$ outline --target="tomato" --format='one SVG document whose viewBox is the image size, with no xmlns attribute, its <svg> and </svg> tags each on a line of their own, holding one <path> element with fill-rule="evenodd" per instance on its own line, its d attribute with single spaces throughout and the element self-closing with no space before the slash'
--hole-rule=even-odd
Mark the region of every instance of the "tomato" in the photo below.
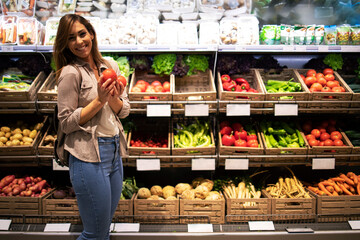
<svg viewBox="0 0 360 240">
<path fill-rule="evenodd" d="M 316 79 L 323 78 L 324 78 L 324 74 L 322 73 L 318 73 L 315 75 Z"/>
<path fill-rule="evenodd" d="M 318 146 L 319 145 L 319 141 L 315 139 L 311 139 L 309 140 L 308 141 L 310 146 Z"/>
<path fill-rule="evenodd" d="M 343 92 L 346 90 L 342 87 L 333 87 L 332 90 L 334 92 Z"/>
<path fill-rule="evenodd" d="M 326 133 L 327 132 L 326 129 L 321 127 L 322 128 L 319 128 L 320 133 L 323 134 L 321 133 Z"/>
<path fill-rule="evenodd" d="M 324 145 L 327 146 L 333 146 L 334 145 L 333 140 L 329 139 L 328 139 L 324 141 Z"/>
<path fill-rule="evenodd" d="M 163 92 L 164 88 L 162 87 L 164 86 L 158 85 L 154 87 L 155 92 Z"/>
<path fill-rule="evenodd" d="M 340 139 L 341 141 L 342 137 L 342 136 L 340 132 L 338 131 L 333 131 L 330 135 L 332 140 L 335 140 Z"/>
<path fill-rule="evenodd" d="M 239 123 L 233 123 L 231 126 L 234 131 L 241 131 L 243 128 L 243 126 Z"/>
<path fill-rule="evenodd" d="M 324 141 L 330 138 L 330 134 L 329 134 L 325 132 L 320 135 L 320 140 L 323 141 Z"/>
<path fill-rule="evenodd" d="M 235 141 L 234 145 L 238 147 L 247 147 L 247 143 L 246 140 L 240 139 L 239 139 Z"/>
<path fill-rule="evenodd" d="M 304 81 L 307 86 L 309 87 L 314 83 L 316 82 L 316 78 L 312 76 L 308 76 L 310 77 L 306 77 Z"/>
<path fill-rule="evenodd" d="M 161 82 L 157 80 L 153 81 L 151 84 L 151 86 L 155 86 L 153 87 L 158 86 L 162 86 Z"/>
<path fill-rule="evenodd" d="M 320 141 L 319 145 L 317 146 L 324 146 L 325 144 L 325 142 L 324 141 Z"/>
<path fill-rule="evenodd" d="M 147 82 L 143 80 L 139 80 L 136 82 L 136 86 L 138 84 L 145 84 L 143 85 L 147 86 L 151 85 Z"/>
<path fill-rule="evenodd" d="M 155 91 L 155 90 L 154 86 L 148 86 L 146 90 L 144 91 L 147 92 L 154 93 Z"/>
<path fill-rule="evenodd" d="M 326 86 L 330 88 L 336 87 L 338 84 L 337 85 L 336 81 L 327 81 Z"/>
<path fill-rule="evenodd" d="M 313 88 L 318 91 L 322 91 L 320 90 L 324 87 L 319 83 L 313 83 L 311 86 L 311 88 Z"/>
<path fill-rule="evenodd" d="M 147 88 L 148 87 L 144 84 L 142 83 L 138 83 L 134 86 L 140 88 L 142 92 L 145 92 Z"/>
<path fill-rule="evenodd" d="M 163 84 L 163 89 L 164 87 L 165 92 L 170 92 L 170 83 L 167 81 L 166 80 Z"/>
<path fill-rule="evenodd" d="M 311 132 L 312 128 L 312 125 L 310 121 L 306 121 L 302 126 L 302 128 L 306 133 Z"/>
<path fill-rule="evenodd" d="M 250 140 L 257 140 L 257 136 L 254 134 L 250 135 L 248 135 L 246 139 L 249 143 Z"/>
<path fill-rule="evenodd" d="M 338 139 L 334 140 L 334 145 L 337 146 L 343 146 L 344 144 L 342 140 Z"/>
<path fill-rule="evenodd" d="M 316 80 L 318 81 L 317 82 L 321 84 L 323 86 L 325 86 L 327 82 L 328 81 L 324 78 L 320 78 Z"/>
<path fill-rule="evenodd" d="M 112 69 L 105 69 L 102 73 L 103 78 L 103 82 L 107 81 L 105 80 L 112 79 L 110 80 L 115 81 L 117 79 L 117 75 L 115 71 Z"/>
<path fill-rule="evenodd" d="M 131 91 L 132 92 L 142 92 L 142 88 L 141 90 L 138 86 L 134 86 Z"/>
<path fill-rule="evenodd" d="M 306 138 L 309 142 L 310 139 L 316 139 L 314 135 L 310 134 L 308 134 L 307 133 Z"/>
<path fill-rule="evenodd" d="M 327 76 L 326 74 L 324 78 L 327 80 L 325 81 L 334 81 L 335 79 L 334 75 L 332 74 L 327 74 Z"/>
<path fill-rule="evenodd" d="M 120 84 L 120 81 L 124 87 L 127 85 L 127 79 L 123 76 L 119 75 L 117 78 L 117 80 Z"/>
<path fill-rule="evenodd" d="M 321 92 L 332 92 L 332 89 L 330 87 L 324 86 L 321 90 Z"/>
<path fill-rule="evenodd" d="M 306 75 L 307 77 L 311 76 L 315 76 L 316 75 L 316 71 L 313 69 L 311 69 L 307 71 Z"/>
<path fill-rule="evenodd" d="M 320 130 L 318 129 L 313 129 L 311 132 L 311 134 L 315 136 L 315 138 L 319 138 L 321 134 Z"/>
<path fill-rule="evenodd" d="M 327 68 L 323 70 L 323 74 L 325 75 L 329 74 L 333 74 L 334 72 L 331 68 Z"/>
</svg>

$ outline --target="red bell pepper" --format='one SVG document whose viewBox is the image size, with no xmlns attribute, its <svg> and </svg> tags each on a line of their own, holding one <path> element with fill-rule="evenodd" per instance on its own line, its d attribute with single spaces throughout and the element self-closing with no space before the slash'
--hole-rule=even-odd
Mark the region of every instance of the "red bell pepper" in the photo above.
<svg viewBox="0 0 360 240">
<path fill-rule="evenodd" d="M 230 82 L 231 80 L 230 76 L 225 74 L 221 76 L 221 80 L 223 84 L 225 82 Z"/>
<path fill-rule="evenodd" d="M 243 90 L 249 90 L 250 88 L 249 82 L 248 84 L 247 82 L 245 83 L 245 82 L 240 85 Z"/>
<path fill-rule="evenodd" d="M 235 91 L 236 89 L 236 82 L 235 84 L 232 80 L 231 82 L 224 82 L 223 85 L 223 89 L 226 91 Z"/>
<path fill-rule="evenodd" d="M 241 85 L 243 83 L 248 83 L 247 80 L 246 80 L 243 78 L 236 78 L 235 80 L 237 84 Z"/>
<path fill-rule="evenodd" d="M 247 91 L 253 93 L 258 93 L 258 91 L 252 88 L 251 88 Z"/>
</svg>

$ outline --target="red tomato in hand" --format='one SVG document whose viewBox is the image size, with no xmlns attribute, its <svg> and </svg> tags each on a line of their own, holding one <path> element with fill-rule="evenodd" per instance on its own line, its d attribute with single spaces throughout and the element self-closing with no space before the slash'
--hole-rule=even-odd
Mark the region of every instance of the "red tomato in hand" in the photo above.
<svg viewBox="0 0 360 240">
<path fill-rule="evenodd" d="M 112 79 L 110 80 L 115 81 L 117 78 L 117 76 L 116 72 L 112 69 L 106 69 L 102 72 L 103 80 L 104 82 L 109 79 Z"/>
<path fill-rule="evenodd" d="M 127 81 L 125 77 L 120 75 L 117 77 L 117 80 L 120 84 L 121 82 L 124 87 L 127 85 Z"/>
</svg>

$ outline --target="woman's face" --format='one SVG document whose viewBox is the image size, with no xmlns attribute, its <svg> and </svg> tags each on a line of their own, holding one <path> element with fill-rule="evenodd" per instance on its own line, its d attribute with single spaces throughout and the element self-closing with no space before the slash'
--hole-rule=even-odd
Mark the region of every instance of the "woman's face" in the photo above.
<svg viewBox="0 0 360 240">
<path fill-rule="evenodd" d="M 78 57 L 88 62 L 90 61 L 91 55 L 90 55 L 92 47 L 92 41 L 94 37 L 92 34 L 90 34 L 84 25 L 77 21 L 73 24 L 73 25 L 70 31 L 68 41 L 68 47 L 73 54 Z"/>
</svg>

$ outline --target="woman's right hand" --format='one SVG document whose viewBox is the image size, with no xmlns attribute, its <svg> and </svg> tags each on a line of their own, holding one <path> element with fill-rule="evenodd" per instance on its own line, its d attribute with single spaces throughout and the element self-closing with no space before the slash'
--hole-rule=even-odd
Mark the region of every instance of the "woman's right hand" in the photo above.
<svg viewBox="0 0 360 240">
<path fill-rule="evenodd" d="M 110 92 L 114 87 L 116 83 L 116 81 L 112 81 L 111 79 L 107 79 L 106 81 L 103 80 L 103 76 L 99 76 L 101 77 L 98 80 L 98 95 L 99 99 L 102 103 L 106 103 L 109 99 L 111 97 L 111 93 Z"/>
</svg>

